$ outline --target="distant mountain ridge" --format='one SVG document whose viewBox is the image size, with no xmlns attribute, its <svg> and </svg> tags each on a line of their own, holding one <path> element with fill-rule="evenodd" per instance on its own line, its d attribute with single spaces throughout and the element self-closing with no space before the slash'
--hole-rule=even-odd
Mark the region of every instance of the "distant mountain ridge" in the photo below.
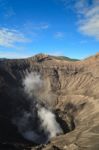
<svg viewBox="0 0 99 150">
<path fill-rule="evenodd" d="M 49 55 L 41 53 L 38 54 L 31 57 L 30 58 L 34 59 L 36 61 L 40 59 L 48 58 L 51 59 L 56 59 L 60 60 L 73 61 L 79 61 L 79 59 L 70 58 L 65 56 L 57 56 Z M 0 58 L 0 60 L 4 60 L 9 58 Z M 24 59 L 24 58 L 23 57 L 23 59 Z"/>
<path fill-rule="evenodd" d="M 64 56 L 56 56 L 48 55 L 42 53 L 38 54 L 32 57 L 33 59 L 34 57 L 34 60 L 42 58 L 40 59 L 48 59 L 46 58 L 51 59 L 56 59 L 60 60 L 73 61 L 79 61 L 79 59 L 75 59 Z"/>
</svg>

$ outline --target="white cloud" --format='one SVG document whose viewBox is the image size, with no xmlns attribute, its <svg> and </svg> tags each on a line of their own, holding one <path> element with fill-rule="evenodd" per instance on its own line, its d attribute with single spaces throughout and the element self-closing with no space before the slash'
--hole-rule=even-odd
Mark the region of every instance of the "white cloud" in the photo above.
<svg viewBox="0 0 99 150">
<path fill-rule="evenodd" d="M 81 33 L 91 37 L 93 37 L 98 40 L 99 40 L 99 3 L 96 2 L 98 1 L 92 1 L 94 2 L 90 5 L 87 4 L 85 0 L 83 0 L 79 1 L 77 4 L 76 2 L 77 13 L 81 15 L 80 19 L 78 24 L 79 30 Z"/>
<path fill-rule="evenodd" d="M 33 24 L 32 28 L 35 30 L 44 30 L 49 28 L 49 24 L 45 23 L 42 23 L 38 24 Z"/>
<path fill-rule="evenodd" d="M 42 39 L 42 36 L 44 33 L 44 31 L 47 31 L 49 29 L 50 25 L 47 23 L 35 23 L 31 21 L 28 21 L 25 23 L 24 24 L 21 28 L 21 31 L 23 31 L 23 33 L 27 34 L 30 38 L 31 36 L 32 41 L 38 41 L 41 37 Z M 43 32 L 43 34 L 41 34 L 42 32 Z"/>
<path fill-rule="evenodd" d="M 75 0 L 58 0 L 61 1 L 63 3 L 66 9 L 72 9 L 72 5 L 74 4 Z"/>
<path fill-rule="evenodd" d="M 62 1 L 66 9 L 70 8 L 70 10 L 71 8 L 74 12 L 75 10 L 78 17 L 78 26 L 79 30 L 81 33 L 90 37 L 94 37 L 95 39 L 99 40 L 99 0 L 59 0 Z"/>
<path fill-rule="evenodd" d="M 64 37 L 64 33 L 62 32 L 56 32 L 54 35 L 55 38 L 58 39 L 63 39 Z"/>
<path fill-rule="evenodd" d="M 93 17 L 88 17 L 87 19 L 82 21 L 80 24 L 79 29 L 82 33 L 87 35 L 90 36 L 94 37 L 99 40 L 99 15 L 98 14 L 96 15 L 91 16 Z"/>
<path fill-rule="evenodd" d="M 28 29 L 32 31 L 39 30 L 45 30 L 49 28 L 49 24 L 47 23 L 39 23 L 37 24 L 30 21 L 28 23 L 27 21 L 24 25 L 24 29 L 27 30 Z"/>
<path fill-rule="evenodd" d="M 37 26 L 39 30 L 40 29 L 48 29 L 49 28 L 49 24 L 45 23 L 47 24 L 41 24 Z"/>
<path fill-rule="evenodd" d="M 85 13 L 88 8 L 87 6 L 88 2 L 87 0 L 78 0 L 80 1 L 76 1 L 74 7 L 76 10 L 76 12 L 81 14 Z"/>
<path fill-rule="evenodd" d="M 9 47 L 14 47 L 16 43 L 21 43 L 30 41 L 26 38 L 24 37 L 26 36 L 17 30 L 10 29 L 6 28 L 0 28 L 0 46 Z"/>
</svg>

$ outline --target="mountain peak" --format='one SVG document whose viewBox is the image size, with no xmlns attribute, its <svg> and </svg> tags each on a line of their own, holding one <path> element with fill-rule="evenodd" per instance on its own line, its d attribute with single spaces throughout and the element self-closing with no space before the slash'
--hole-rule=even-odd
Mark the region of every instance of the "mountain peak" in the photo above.
<svg viewBox="0 0 99 150">
<path fill-rule="evenodd" d="M 49 55 L 41 53 L 38 54 L 32 57 L 31 58 L 35 61 L 39 62 L 44 61 L 44 60 L 49 58 Z"/>
</svg>

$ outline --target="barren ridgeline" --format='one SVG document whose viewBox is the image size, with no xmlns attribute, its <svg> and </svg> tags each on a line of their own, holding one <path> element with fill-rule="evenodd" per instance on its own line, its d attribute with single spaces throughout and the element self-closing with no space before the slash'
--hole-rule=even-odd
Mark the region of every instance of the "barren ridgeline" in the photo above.
<svg viewBox="0 0 99 150">
<path fill-rule="evenodd" d="M 69 59 L 61 57 L 55 57 L 41 54 L 27 59 L 15 60 L 10 60 L 6 59 L 0 61 L 0 98 L 1 102 L 0 109 L 0 139 L 1 147 L 10 147 L 10 149 L 40 149 L 49 150 L 55 149 L 64 150 L 62 149 L 71 150 L 83 150 L 98 150 L 99 148 L 99 89 L 99 56 L 98 54 L 81 61 Z"/>
</svg>

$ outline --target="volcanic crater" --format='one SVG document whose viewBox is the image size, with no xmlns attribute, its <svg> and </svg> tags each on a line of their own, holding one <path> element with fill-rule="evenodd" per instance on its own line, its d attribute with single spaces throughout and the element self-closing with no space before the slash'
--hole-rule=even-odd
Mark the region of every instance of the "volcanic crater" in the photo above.
<svg viewBox="0 0 99 150">
<path fill-rule="evenodd" d="M 83 60 L 68 59 L 64 57 L 58 57 L 41 54 L 25 59 L 1 59 L 0 62 L 0 150 L 6 149 L 15 150 L 55 150 L 99 150 L 99 54 L 95 55 Z"/>
</svg>

